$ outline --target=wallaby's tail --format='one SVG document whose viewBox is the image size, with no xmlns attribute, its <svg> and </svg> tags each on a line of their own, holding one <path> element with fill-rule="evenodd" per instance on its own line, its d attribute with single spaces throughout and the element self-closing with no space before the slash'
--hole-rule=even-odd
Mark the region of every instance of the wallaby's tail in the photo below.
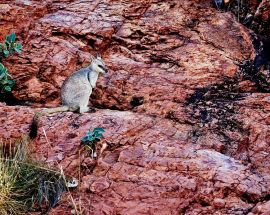
<svg viewBox="0 0 270 215">
<path fill-rule="evenodd" d="M 69 110 L 69 107 L 67 106 L 63 106 L 54 108 L 43 109 L 35 114 L 33 118 L 32 122 L 30 126 L 30 131 L 29 135 L 30 139 L 32 139 L 36 138 L 37 135 L 38 125 L 40 118 L 44 115 L 59 112 L 64 112 Z"/>
</svg>

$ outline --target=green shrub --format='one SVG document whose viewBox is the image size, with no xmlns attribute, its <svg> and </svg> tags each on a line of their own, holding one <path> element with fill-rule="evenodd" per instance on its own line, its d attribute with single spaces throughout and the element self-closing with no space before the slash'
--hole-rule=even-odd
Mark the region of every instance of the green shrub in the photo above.
<svg viewBox="0 0 270 215">
<path fill-rule="evenodd" d="M 13 33 L 12 33 L 8 35 L 5 40 L 4 43 L 0 43 L 0 94 L 12 92 L 11 91 L 15 83 L 14 81 L 10 79 L 11 77 L 6 67 L 1 63 L 3 59 L 3 58 L 7 58 L 8 56 L 13 54 L 16 53 L 21 53 L 22 48 L 22 44 L 14 41 L 16 41 L 16 35 Z"/>
<path fill-rule="evenodd" d="M 86 135 L 81 140 L 84 145 L 84 146 L 87 150 L 91 152 L 91 157 L 94 158 L 96 157 L 96 143 L 100 141 L 103 137 L 103 133 L 106 131 L 102 128 L 97 127 L 99 128 L 94 128 L 93 131 L 91 131 L 89 130 Z"/>
</svg>

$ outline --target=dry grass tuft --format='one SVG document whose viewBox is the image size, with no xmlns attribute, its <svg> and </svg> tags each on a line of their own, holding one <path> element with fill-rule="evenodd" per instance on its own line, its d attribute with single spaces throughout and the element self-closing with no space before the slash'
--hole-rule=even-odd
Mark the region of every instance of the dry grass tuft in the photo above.
<svg viewBox="0 0 270 215">
<path fill-rule="evenodd" d="M 27 149 L 28 142 L 26 138 L 23 138 L 15 144 L 14 149 L 6 149 L 3 142 L 0 142 L 0 214 L 4 215 L 23 214 L 30 211 L 42 211 L 44 214 L 57 204 L 61 197 L 61 194 L 66 191 L 66 185 L 64 175 L 57 171 L 48 168 L 32 161 L 28 157 L 28 147 Z"/>
</svg>

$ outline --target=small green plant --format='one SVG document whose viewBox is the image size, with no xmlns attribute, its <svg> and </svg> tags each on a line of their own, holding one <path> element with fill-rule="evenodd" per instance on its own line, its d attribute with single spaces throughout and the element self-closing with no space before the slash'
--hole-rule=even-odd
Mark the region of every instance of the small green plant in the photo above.
<svg viewBox="0 0 270 215">
<path fill-rule="evenodd" d="M 15 33 L 10 33 L 6 38 L 3 44 L 0 44 L 0 50 L 1 56 L 6 58 L 7 57 L 12 54 L 17 53 L 21 53 L 22 48 L 22 44 L 17 42 L 14 41 L 16 41 L 16 37 Z"/>
<path fill-rule="evenodd" d="M 14 87 L 15 82 L 13 80 L 9 79 L 11 77 L 8 72 L 7 68 L 1 63 L 0 64 L 0 92 L 2 93 L 7 92 L 11 92 L 13 85 Z"/>
<path fill-rule="evenodd" d="M 103 137 L 103 133 L 106 131 L 102 128 L 96 127 L 98 128 L 94 128 L 93 131 L 91 131 L 89 130 L 86 135 L 81 140 L 84 145 L 85 149 L 86 149 L 91 152 L 91 157 L 93 158 L 97 157 L 96 152 L 96 143 L 100 141 Z"/>
<path fill-rule="evenodd" d="M 16 41 L 16 37 L 15 33 L 12 33 L 8 35 L 5 40 L 4 43 L 0 43 L 0 92 L 1 94 L 6 93 L 10 93 L 15 83 L 14 81 L 10 79 L 11 77 L 6 67 L 1 63 L 3 58 L 7 58 L 8 56 L 13 54 L 16 53 L 21 53 L 22 48 L 22 44 L 17 42 L 14 41 Z"/>
</svg>

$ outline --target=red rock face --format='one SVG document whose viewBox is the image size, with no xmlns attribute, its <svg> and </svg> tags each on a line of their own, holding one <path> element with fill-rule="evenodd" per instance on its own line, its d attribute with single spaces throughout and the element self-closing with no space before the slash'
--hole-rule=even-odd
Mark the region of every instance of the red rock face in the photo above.
<svg viewBox="0 0 270 215">
<path fill-rule="evenodd" d="M 36 1 L 23 1 L 12 4 L 8 1 L 4 2 L 5 6 L 1 10 L 20 12 L 22 19 L 20 27 L 16 24 L 19 19 L 6 12 L 1 19 L 0 26 L 5 26 L 5 33 L 16 28 L 24 46 L 23 53 L 5 61 L 17 84 L 13 94 L 17 99 L 33 103 L 33 106 L 56 106 L 60 104 L 59 95 L 61 85 L 66 77 L 76 70 L 88 64 L 92 54 L 101 53 L 109 69 L 110 82 L 107 86 L 104 79 L 100 78 L 90 101 L 99 111 L 89 114 L 63 113 L 42 117 L 37 139 L 31 143 L 34 151 L 32 156 L 53 166 L 61 165 L 67 174 L 81 179 L 80 187 L 72 193 L 76 202 L 80 204 L 85 214 L 254 214 L 260 214 L 269 212 L 270 155 L 269 145 L 270 99 L 269 94 L 261 91 L 257 83 L 247 80 L 239 70 L 237 65 L 245 60 L 254 59 L 255 53 L 248 29 L 238 23 L 231 14 L 218 11 L 210 7 L 208 1 L 100 1 L 47 1 L 43 3 Z M 1 103 L 0 110 L 0 137 L 13 140 L 28 132 L 29 125 L 35 111 L 29 107 L 16 106 L 11 108 Z M 95 160 L 91 159 L 80 143 L 80 139 L 85 135 L 86 131 L 100 126 L 106 130 L 105 135 L 108 146 Z M 72 209 L 67 196 L 50 214 L 70 213 Z M 105 144 L 105 139 L 99 145 Z"/>
</svg>

